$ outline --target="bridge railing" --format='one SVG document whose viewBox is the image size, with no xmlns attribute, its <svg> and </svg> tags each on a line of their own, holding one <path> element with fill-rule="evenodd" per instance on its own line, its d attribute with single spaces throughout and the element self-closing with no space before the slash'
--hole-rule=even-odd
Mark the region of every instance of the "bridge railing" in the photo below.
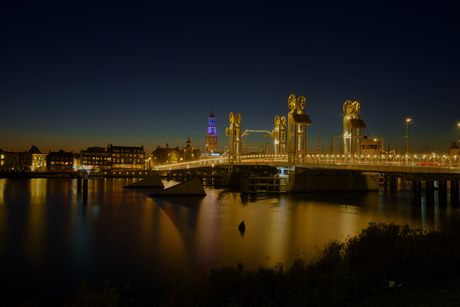
<svg viewBox="0 0 460 307">
<path fill-rule="evenodd" d="M 445 168 L 460 167 L 460 156 L 442 155 L 434 155 L 436 154 L 425 155 L 341 155 L 308 154 L 298 158 L 297 165 L 308 164 L 336 165 L 338 166 L 343 165 L 398 166 L 431 168 Z M 230 161 L 228 156 L 221 156 L 213 158 L 180 163 L 155 166 L 153 170 L 164 171 L 178 169 L 187 169 L 199 167 L 223 165 L 229 165 Z M 288 155 L 261 154 L 257 155 L 241 155 L 233 161 L 237 163 L 276 163 L 288 165 Z"/>
<path fill-rule="evenodd" d="M 357 164 L 361 165 L 366 164 L 370 165 L 403 166 L 432 167 L 460 167 L 460 156 L 442 155 L 413 155 L 352 155 L 307 155 L 305 161 L 308 163 L 333 164 L 339 165 L 344 164 Z"/>
<path fill-rule="evenodd" d="M 313 154 L 308 154 L 303 156 L 299 157 L 297 164 L 305 163 L 328 164 L 333 164 L 337 165 L 346 164 L 354 164 L 361 165 L 365 164 L 374 165 L 399 165 L 425 167 L 460 167 L 460 156 L 444 155 L 437 155 L 433 154 L 427 155 L 371 155 L 335 155 Z M 268 155 L 263 154 L 259 155 L 241 155 L 240 160 L 241 163 L 267 162 L 288 162 L 288 155 Z"/>
<path fill-rule="evenodd" d="M 201 167 L 209 166 L 222 165 L 228 165 L 228 156 L 221 156 L 215 158 L 205 159 L 193 161 L 177 163 L 173 164 L 168 164 L 155 166 L 153 169 L 159 171 L 165 171 L 179 169 L 187 169 Z"/>
</svg>

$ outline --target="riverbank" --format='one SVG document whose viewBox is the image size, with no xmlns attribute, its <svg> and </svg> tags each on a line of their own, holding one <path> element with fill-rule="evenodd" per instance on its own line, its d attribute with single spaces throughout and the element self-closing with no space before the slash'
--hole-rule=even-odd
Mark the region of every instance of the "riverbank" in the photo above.
<svg viewBox="0 0 460 307">
<path fill-rule="evenodd" d="M 247 270 L 241 262 L 235 267 L 225 267 L 214 269 L 199 277 L 182 276 L 160 291 L 156 290 L 152 292 L 131 290 L 131 286 L 120 288 L 116 288 L 107 283 L 99 290 L 84 285 L 70 298 L 62 302 L 60 306 L 268 306 L 440 306 L 451 306 L 460 304 L 460 283 L 458 263 L 460 259 L 460 226 L 455 225 L 441 229 L 427 231 L 391 224 L 371 223 L 360 234 L 343 242 L 333 241 L 312 261 L 299 258 L 288 266 L 280 264 L 273 267 L 261 267 L 257 270 Z M 47 306 L 45 302 L 38 302 L 35 306 Z"/>
</svg>

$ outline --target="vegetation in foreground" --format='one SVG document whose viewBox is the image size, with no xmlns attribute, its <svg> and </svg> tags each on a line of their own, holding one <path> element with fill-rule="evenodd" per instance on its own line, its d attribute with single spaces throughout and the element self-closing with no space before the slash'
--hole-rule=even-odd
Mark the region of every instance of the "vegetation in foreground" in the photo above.
<svg viewBox="0 0 460 307">
<path fill-rule="evenodd" d="M 426 288 L 432 290 L 436 282 L 459 274 L 460 246 L 460 230 L 458 226 L 447 229 L 426 231 L 392 224 L 371 223 L 360 234 L 343 242 L 331 241 L 314 262 L 298 258 L 287 268 L 281 264 L 274 267 L 261 267 L 256 271 L 247 270 L 241 262 L 235 267 L 221 267 L 196 278 L 182 277 L 166 288 L 162 296 L 139 299 L 129 298 L 124 290 L 112 289 L 108 284 L 100 291 L 90 289 L 84 284 L 64 306 L 131 306 L 135 305 L 158 306 L 335 306 L 376 305 L 392 296 L 405 295 L 404 305 L 410 304 L 410 297 L 400 289 L 413 289 L 424 304 L 419 305 L 430 306 L 431 304 L 422 297 Z M 453 305 L 460 302 L 460 291 L 457 297 L 448 296 L 449 302 L 443 301 L 443 305 Z M 455 278 L 455 290 L 460 284 L 460 278 Z"/>
</svg>

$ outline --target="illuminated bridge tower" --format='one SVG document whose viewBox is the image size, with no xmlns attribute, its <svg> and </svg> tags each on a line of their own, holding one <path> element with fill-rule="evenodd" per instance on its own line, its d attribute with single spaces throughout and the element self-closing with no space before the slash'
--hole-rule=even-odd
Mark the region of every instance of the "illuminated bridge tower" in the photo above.
<svg viewBox="0 0 460 307">
<path fill-rule="evenodd" d="M 296 98 L 297 97 L 293 94 L 289 96 L 288 105 L 291 110 L 288 115 L 288 145 L 289 163 L 301 163 L 304 161 L 304 157 L 306 153 L 306 127 L 312 124 L 310 117 L 304 112 L 304 108 L 306 103 L 306 99 L 302 95 Z"/>
<path fill-rule="evenodd" d="M 229 116 L 229 126 L 226 130 L 226 134 L 229 138 L 229 153 L 230 163 L 236 162 L 240 162 L 240 157 L 242 148 L 241 125 L 241 114 L 237 112 L 236 116 L 232 111 Z"/>
<path fill-rule="evenodd" d="M 286 117 L 284 116 L 280 118 L 280 116 L 276 116 L 274 120 L 274 129 L 271 134 L 271 137 L 274 138 L 274 145 L 275 155 L 282 155 L 286 154 Z"/>
<path fill-rule="evenodd" d="M 361 130 L 367 128 L 364 122 L 358 115 L 360 112 L 360 105 L 358 101 L 350 102 L 352 101 L 348 100 L 344 103 L 343 108 L 344 117 L 343 120 L 343 132 L 344 150 L 344 154 L 351 154 L 360 153 Z"/>
<path fill-rule="evenodd" d="M 208 128 L 206 136 L 206 142 L 205 151 L 213 153 L 214 152 L 218 152 L 218 136 L 216 128 L 215 117 L 213 113 L 213 109 L 211 107 L 211 113 L 209 117 L 208 118 Z"/>
</svg>

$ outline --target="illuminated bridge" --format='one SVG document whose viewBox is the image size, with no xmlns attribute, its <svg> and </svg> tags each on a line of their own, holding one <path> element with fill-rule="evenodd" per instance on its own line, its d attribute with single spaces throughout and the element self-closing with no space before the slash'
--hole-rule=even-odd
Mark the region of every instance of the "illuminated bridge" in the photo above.
<svg viewBox="0 0 460 307">
<path fill-rule="evenodd" d="M 452 203 L 459 203 L 460 155 L 442 155 L 430 154 L 422 155 L 408 154 L 408 138 L 406 129 L 406 155 L 400 155 L 384 152 L 383 138 L 370 138 L 361 135 L 361 130 L 366 129 L 366 125 L 359 115 L 361 108 L 359 102 L 346 101 L 343 106 L 343 135 L 334 136 L 334 153 L 335 153 L 335 138 L 341 138 L 341 154 L 308 154 L 306 150 L 306 127 L 312 124 L 310 117 L 304 111 L 306 97 L 291 95 L 288 100 L 289 116 L 275 116 L 273 130 L 247 130 L 242 134 L 242 117 L 240 113 L 230 113 L 228 126 L 225 133 L 228 138 L 228 149 L 222 156 L 197 161 L 155 166 L 154 170 L 162 174 L 181 174 L 183 180 L 191 174 L 200 174 L 213 180 L 224 173 L 233 174 L 239 171 L 241 177 L 247 176 L 260 178 L 260 182 L 272 182 L 273 180 L 261 178 L 265 176 L 288 175 L 289 186 L 286 191 L 306 192 L 310 191 L 325 192 L 337 189 L 341 191 L 374 190 L 375 185 L 372 178 L 382 178 L 385 189 L 396 190 L 399 178 L 410 181 L 412 186 L 412 198 L 417 202 L 421 199 L 422 186 L 425 191 L 427 201 L 432 199 L 435 190 L 439 191 L 439 198 L 442 202 L 447 196 L 447 187 L 450 186 Z M 262 132 L 273 139 L 273 153 L 269 154 L 267 148 L 264 153 L 250 154 L 243 151 L 242 137 L 249 131 Z M 259 174 L 248 174 L 248 169 L 263 166 L 278 170 L 275 174 Z M 406 120 L 406 128 L 410 121 Z"/>
<path fill-rule="evenodd" d="M 259 155 L 246 155 L 242 154 L 237 162 L 233 162 L 233 165 L 265 165 L 279 167 L 293 167 L 291 166 L 330 169 L 350 169 L 370 172 L 385 173 L 389 172 L 398 173 L 441 174 L 456 174 L 460 175 L 460 156 L 436 155 L 390 155 L 386 154 L 370 156 L 356 155 L 306 155 L 303 162 L 294 164 L 289 162 L 288 155 L 261 154 Z M 231 160 L 228 155 L 214 158 L 196 161 L 157 166 L 154 169 L 158 171 L 164 171 L 182 169 L 191 169 L 195 168 L 220 166 L 229 167 Z"/>
</svg>

